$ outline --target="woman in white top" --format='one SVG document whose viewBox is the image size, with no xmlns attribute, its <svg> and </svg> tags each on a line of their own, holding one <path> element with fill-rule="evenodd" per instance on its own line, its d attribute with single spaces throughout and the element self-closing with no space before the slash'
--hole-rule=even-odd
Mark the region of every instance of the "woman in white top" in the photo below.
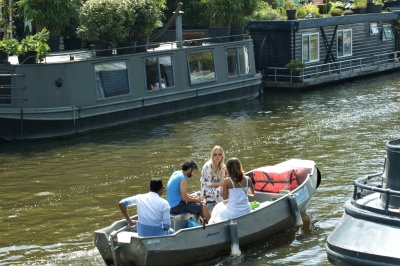
<svg viewBox="0 0 400 266">
<path fill-rule="evenodd" d="M 209 223 L 211 223 L 234 218 L 251 212 L 247 195 L 254 196 L 254 188 L 253 184 L 248 176 L 245 176 L 240 160 L 236 158 L 232 158 L 227 161 L 226 165 L 229 178 L 225 179 L 223 185 L 223 202 L 218 203 L 213 209 Z"/>
</svg>

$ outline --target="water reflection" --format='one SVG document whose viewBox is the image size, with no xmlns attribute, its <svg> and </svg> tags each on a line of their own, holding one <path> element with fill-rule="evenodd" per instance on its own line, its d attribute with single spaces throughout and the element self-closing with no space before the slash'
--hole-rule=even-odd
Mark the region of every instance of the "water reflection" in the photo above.
<svg viewBox="0 0 400 266">
<path fill-rule="evenodd" d="M 148 179 L 156 175 L 166 181 L 174 170 L 187 158 L 194 158 L 202 165 L 208 158 L 210 149 L 217 144 L 223 147 L 228 157 L 238 156 L 247 170 L 267 164 L 272 165 L 291 158 L 311 159 L 317 162 L 323 178 L 307 212 L 310 222 L 308 226 L 241 250 L 240 264 L 275 265 L 328 265 L 324 247 L 327 237 L 342 216 L 344 202 L 352 193 L 352 182 L 357 177 L 382 170 L 386 141 L 399 137 L 400 79 L 396 73 L 304 92 L 266 93 L 262 97 L 139 122 L 66 138 L 18 143 L 0 143 L 1 214 L 0 219 L 0 265 L 103 265 L 103 261 L 93 245 L 93 231 L 122 218 L 116 205 L 120 199 L 133 194 L 148 192 Z M 207 262 L 203 265 L 235 265 L 239 263 L 228 256 Z M 196 190 L 200 185 L 197 175 L 189 182 L 189 189 Z"/>
</svg>

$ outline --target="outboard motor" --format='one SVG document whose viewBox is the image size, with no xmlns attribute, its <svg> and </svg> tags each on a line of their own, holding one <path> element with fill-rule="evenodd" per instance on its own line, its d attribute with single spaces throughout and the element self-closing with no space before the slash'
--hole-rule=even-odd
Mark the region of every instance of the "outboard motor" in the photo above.
<svg viewBox="0 0 400 266">
<path fill-rule="evenodd" d="M 385 163 L 384 174 L 383 172 L 382 188 L 387 189 L 393 190 L 400 191 L 400 139 L 387 142 L 386 146 L 387 150 L 387 157 Z M 400 208 L 400 197 L 392 195 L 390 198 L 389 208 Z M 384 206 L 386 205 L 387 195 L 383 192 L 381 195 L 381 201 Z"/>
</svg>

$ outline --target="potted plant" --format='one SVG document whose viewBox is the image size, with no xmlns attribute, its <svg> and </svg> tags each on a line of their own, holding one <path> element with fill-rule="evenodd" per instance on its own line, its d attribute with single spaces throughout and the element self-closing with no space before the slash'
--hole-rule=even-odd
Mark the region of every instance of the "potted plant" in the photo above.
<svg viewBox="0 0 400 266">
<path fill-rule="evenodd" d="M 306 67 L 306 64 L 301 61 L 297 60 L 292 60 L 284 66 L 286 68 L 290 70 L 290 76 L 292 83 L 298 83 L 302 81 L 303 72 L 305 67 Z"/>
<path fill-rule="evenodd" d="M 344 11 L 341 9 L 334 7 L 332 7 L 329 12 L 330 15 L 333 16 L 340 16 L 342 15 Z"/>
<path fill-rule="evenodd" d="M 353 4 L 351 4 L 350 8 L 353 10 L 354 14 L 364 14 L 367 6 L 367 0 L 354 0 Z"/>
<path fill-rule="evenodd" d="M 319 10 L 318 6 L 311 2 L 309 3 L 300 5 L 297 9 L 297 18 L 315 18 L 319 12 Z"/>
<path fill-rule="evenodd" d="M 42 62 L 46 56 L 48 50 L 50 50 L 49 46 L 47 42 L 49 38 L 49 31 L 45 28 L 43 28 L 42 31 L 38 32 L 34 35 L 29 35 L 22 39 L 18 45 L 16 49 L 16 54 L 21 65 L 22 64 L 33 64 L 38 62 Z"/>
<path fill-rule="evenodd" d="M 126 24 L 126 21 L 124 9 L 125 4 L 124 1 L 116 0 L 87 0 L 82 6 L 80 10 L 79 18 L 81 25 L 77 28 L 78 36 L 91 42 L 92 42 L 96 50 L 96 56 L 107 56 L 112 55 L 112 47 L 117 43 L 124 42 L 130 32 L 125 28 Z"/>
<path fill-rule="evenodd" d="M 286 11 L 287 18 L 288 20 L 292 20 L 296 19 L 296 12 L 297 6 L 294 0 L 283 0 L 282 5 L 283 9 Z"/>
<path fill-rule="evenodd" d="M 53 0 L 49 1 L 37 0 L 19 0 L 17 3 L 26 21 L 27 20 L 31 20 L 34 22 L 37 32 L 43 31 L 41 30 L 46 27 L 50 34 L 49 43 L 51 47 L 51 51 L 56 51 L 59 49 L 60 39 L 60 35 L 63 28 L 67 26 L 76 9 L 80 6 L 82 0 Z"/>
<path fill-rule="evenodd" d="M 143 52 L 147 51 L 147 46 L 149 41 L 149 37 L 152 31 L 157 28 L 159 24 L 163 17 L 163 11 L 166 7 L 166 3 L 165 0 L 136 0 L 135 10 L 136 16 L 134 24 L 132 35 L 134 36 L 134 40 L 137 41 L 137 46 L 136 51 Z"/>
<path fill-rule="evenodd" d="M 0 41 L 0 62 L 4 63 L 7 62 L 10 54 L 15 54 L 19 43 L 17 39 L 11 38 L 4 38 L 4 39 Z"/>
<path fill-rule="evenodd" d="M 373 11 L 373 13 L 382 13 L 382 10 L 383 4 L 382 0 L 374 0 Z"/>
</svg>

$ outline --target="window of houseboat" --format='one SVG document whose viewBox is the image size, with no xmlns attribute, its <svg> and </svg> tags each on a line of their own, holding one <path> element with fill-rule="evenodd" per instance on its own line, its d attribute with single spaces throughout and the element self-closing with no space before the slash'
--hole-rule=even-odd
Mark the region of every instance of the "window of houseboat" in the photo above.
<svg viewBox="0 0 400 266">
<path fill-rule="evenodd" d="M 103 99 L 116 96 L 125 95 L 129 94 L 129 88 L 127 68 L 126 62 L 115 62 L 111 63 L 97 64 L 94 66 L 95 70 L 95 77 L 97 97 L 99 99 Z"/>
<path fill-rule="evenodd" d="M 154 91 L 166 89 L 174 86 L 174 79 L 172 63 L 172 56 L 155 56 L 157 57 L 146 58 L 145 61 L 146 72 L 147 90 L 150 91 Z"/>
<path fill-rule="evenodd" d="M 389 24 L 386 24 L 382 25 L 382 40 L 385 41 L 390 41 L 394 40 L 394 34 L 393 36 L 392 26 Z"/>
<path fill-rule="evenodd" d="M 338 57 L 351 56 L 352 54 L 352 30 L 350 29 L 346 29 L 348 30 L 338 30 L 337 33 L 337 53 Z"/>
<path fill-rule="evenodd" d="M 312 33 L 308 34 L 303 34 L 302 37 L 302 61 L 305 62 L 314 62 L 319 61 L 319 33 Z"/>
<path fill-rule="evenodd" d="M 370 26 L 370 35 L 375 35 L 379 34 L 379 31 L 377 23 L 371 23 Z"/>
<path fill-rule="evenodd" d="M 210 51 L 204 51 L 200 52 L 188 53 L 188 61 L 189 67 L 190 81 L 191 85 L 196 84 L 207 82 L 211 81 L 216 79 L 214 64 L 213 53 L 210 49 Z"/>
<path fill-rule="evenodd" d="M 251 73 L 250 72 L 249 51 L 248 46 L 239 46 L 241 47 L 229 48 L 226 51 L 227 60 L 228 72 L 229 77 L 230 76 L 234 76 Z"/>
</svg>

